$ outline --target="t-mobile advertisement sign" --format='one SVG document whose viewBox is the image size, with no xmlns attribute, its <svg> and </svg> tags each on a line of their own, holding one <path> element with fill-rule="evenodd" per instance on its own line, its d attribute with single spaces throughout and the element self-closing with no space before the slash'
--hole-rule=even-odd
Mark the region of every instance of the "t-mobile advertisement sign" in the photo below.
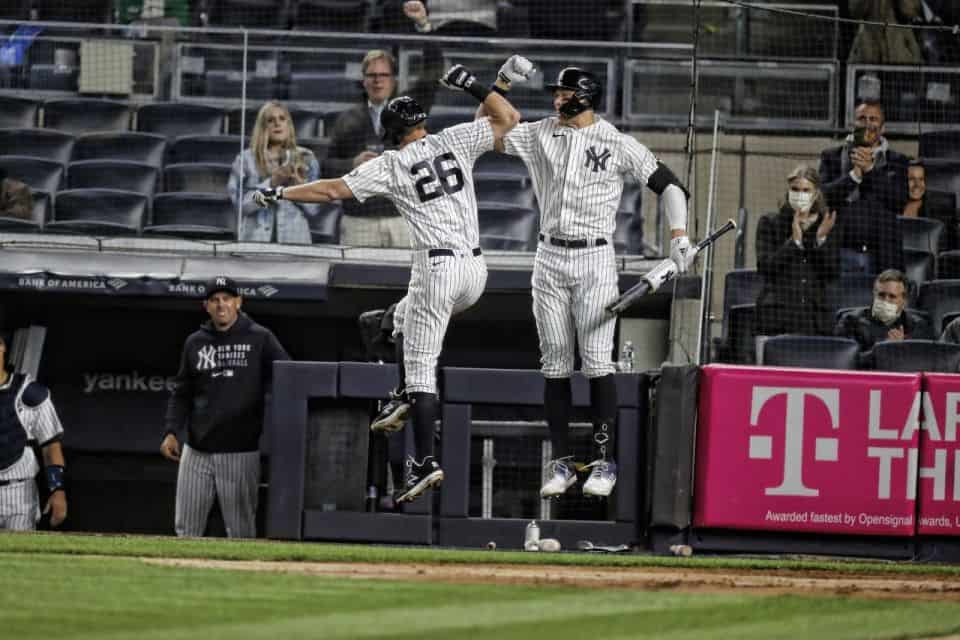
<svg viewBox="0 0 960 640">
<path fill-rule="evenodd" d="M 698 527 L 882 535 L 913 535 L 915 531 L 915 483 L 921 397 L 921 375 L 742 367 L 709 365 L 702 372 L 697 443 L 694 525 Z"/>
<path fill-rule="evenodd" d="M 960 535 L 960 447 L 958 443 L 958 424 L 960 420 L 960 374 L 924 374 L 924 389 L 922 405 L 921 443 L 918 467 L 915 461 L 918 489 L 918 534 L 923 535 Z"/>
</svg>

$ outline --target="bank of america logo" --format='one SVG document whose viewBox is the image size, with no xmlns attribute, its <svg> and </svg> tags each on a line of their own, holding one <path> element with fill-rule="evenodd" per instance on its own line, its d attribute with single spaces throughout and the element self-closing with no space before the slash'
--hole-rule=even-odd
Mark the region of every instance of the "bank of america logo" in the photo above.
<svg viewBox="0 0 960 640">
<path fill-rule="evenodd" d="M 108 286 L 116 290 L 120 290 L 129 284 L 124 280 L 115 278 L 107 281 Z"/>
<path fill-rule="evenodd" d="M 263 296 L 267 297 L 271 297 L 279 292 L 279 290 L 271 285 L 265 285 L 258 288 L 258 292 L 262 294 Z"/>
</svg>

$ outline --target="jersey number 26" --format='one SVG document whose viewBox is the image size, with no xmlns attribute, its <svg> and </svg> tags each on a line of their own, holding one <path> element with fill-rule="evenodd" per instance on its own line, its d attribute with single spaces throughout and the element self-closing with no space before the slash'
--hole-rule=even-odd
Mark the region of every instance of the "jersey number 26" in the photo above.
<svg viewBox="0 0 960 640">
<path fill-rule="evenodd" d="M 433 159 L 431 167 L 431 161 L 425 160 L 421 161 L 411 166 L 410 171 L 411 175 L 415 177 L 420 176 L 415 185 L 420 201 L 424 203 L 447 194 L 453 194 L 459 192 L 464 186 L 463 174 L 457 163 L 453 153 L 448 152 L 440 155 Z M 420 175 L 425 171 L 427 175 Z M 444 162 L 448 163 L 445 168 Z"/>
</svg>

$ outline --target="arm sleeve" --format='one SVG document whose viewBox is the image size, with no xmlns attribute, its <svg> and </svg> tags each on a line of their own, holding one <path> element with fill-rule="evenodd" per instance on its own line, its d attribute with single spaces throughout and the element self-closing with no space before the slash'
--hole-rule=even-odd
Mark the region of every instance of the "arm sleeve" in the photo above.
<svg viewBox="0 0 960 640">
<path fill-rule="evenodd" d="M 440 133 L 441 137 L 452 147 L 457 154 L 467 162 L 467 166 L 472 166 L 476 159 L 484 153 L 493 149 L 495 140 L 492 126 L 487 118 L 482 118 L 474 121 L 449 127 Z"/>
<path fill-rule="evenodd" d="M 361 203 L 372 197 L 389 195 L 392 191 L 392 178 L 388 161 L 389 155 L 381 155 L 359 166 L 342 178 L 352 192 L 355 199 Z"/>
<path fill-rule="evenodd" d="M 319 164 L 313 152 L 308 150 L 303 150 L 307 166 L 305 178 L 305 183 L 313 182 L 319 178 Z M 306 217 L 311 217 L 316 215 L 320 207 L 320 203 L 300 202 L 293 203 Z"/>
<path fill-rule="evenodd" d="M 35 382 L 30 382 L 22 397 L 23 409 L 21 416 L 29 438 L 36 441 L 41 447 L 61 438 L 63 433 L 63 428 L 50 396 L 49 391 L 46 387 Z M 28 394 L 37 400 L 28 399 Z"/>
<path fill-rule="evenodd" d="M 506 154 L 517 156 L 526 161 L 531 160 L 536 142 L 536 127 L 539 123 L 519 123 L 503 138 L 504 146 L 504 150 Z"/>
<path fill-rule="evenodd" d="M 235 207 L 239 199 L 243 199 L 242 211 L 244 215 L 252 215 L 257 213 L 261 208 L 253 201 L 253 195 L 255 190 L 261 188 L 266 188 L 270 186 L 270 177 L 260 181 L 252 188 L 247 187 L 248 182 L 244 178 L 244 166 L 245 162 L 243 153 L 237 155 L 237 157 L 233 163 L 227 189 L 232 202 Z"/>
<path fill-rule="evenodd" d="M 188 354 L 189 341 L 184 347 L 178 372 L 175 378 L 173 390 L 168 401 L 164 423 L 164 436 L 168 433 L 177 433 L 185 423 L 189 415 L 194 391 L 193 379 L 190 372 L 190 366 Z"/>
</svg>

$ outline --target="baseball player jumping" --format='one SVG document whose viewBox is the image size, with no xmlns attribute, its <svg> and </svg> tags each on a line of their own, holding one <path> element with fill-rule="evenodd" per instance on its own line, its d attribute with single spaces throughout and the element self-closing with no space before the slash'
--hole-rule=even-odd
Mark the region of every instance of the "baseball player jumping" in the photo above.
<svg viewBox="0 0 960 640">
<path fill-rule="evenodd" d="M 481 253 L 472 170 L 476 158 L 495 147 L 520 119 L 519 113 L 498 93 L 483 87 L 465 67 L 455 64 L 440 81 L 447 87 L 466 91 L 484 105 L 489 117 L 448 128 L 437 134 L 428 134 L 425 127 L 427 115 L 414 100 L 403 95 L 390 101 L 380 115 L 385 137 L 400 147 L 362 164 L 341 178 L 319 180 L 299 186 L 263 189 L 256 195 L 264 205 L 282 199 L 316 202 L 355 198 L 361 202 L 376 195 L 391 199 L 407 222 L 412 239 L 413 263 L 408 293 L 398 305 L 395 315 L 395 333 L 402 352 L 399 363 L 414 428 L 415 452 L 406 459 L 405 486 L 397 501 L 411 501 L 443 480 L 443 472 L 434 457 L 434 428 L 438 413 L 435 370 L 450 317 L 472 306 L 484 290 L 488 271 Z M 525 61 L 528 75 L 532 67 Z"/>
<path fill-rule="evenodd" d="M 578 480 L 569 449 L 568 431 L 572 404 L 570 380 L 574 365 L 574 345 L 578 342 L 584 375 L 590 380 L 594 459 L 586 466 L 591 472 L 582 489 L 585 496 L 608 497 L 616 484 L 617 470 L 613 455 L 617 402 L 612 355 L 616 317 L 604 310 L 618 295 L 618 277 L 612 240 L 625 177 L 633 174 L 663 199 L 672 234 L 670 254 L 682 272 L 687 269 L 690 244 L 686 234 L 687 192 L 674 174 L 640 143 L 595 114 L 604 90 L 595 75 L 577 67 L 566 67 L 549 89 L 557 115 L 536 122 L 520 124 L 496 144 L 496 150 L 520 157 L 529 170 L 540 206 L 540 231 L 532 278 L 533 309 L 539 336 L 542 372 L 545 377 L 545 410 L 555 459 L 549 463 L 540 493 L 542 497 L 559 497 Z M 494 89 L 505 94 L 513 82 L 525 80 L 505 69 L 499 75 Z M 486 105 L 480 105 L 478 117 L 484 116 Z"/>
</svg>

